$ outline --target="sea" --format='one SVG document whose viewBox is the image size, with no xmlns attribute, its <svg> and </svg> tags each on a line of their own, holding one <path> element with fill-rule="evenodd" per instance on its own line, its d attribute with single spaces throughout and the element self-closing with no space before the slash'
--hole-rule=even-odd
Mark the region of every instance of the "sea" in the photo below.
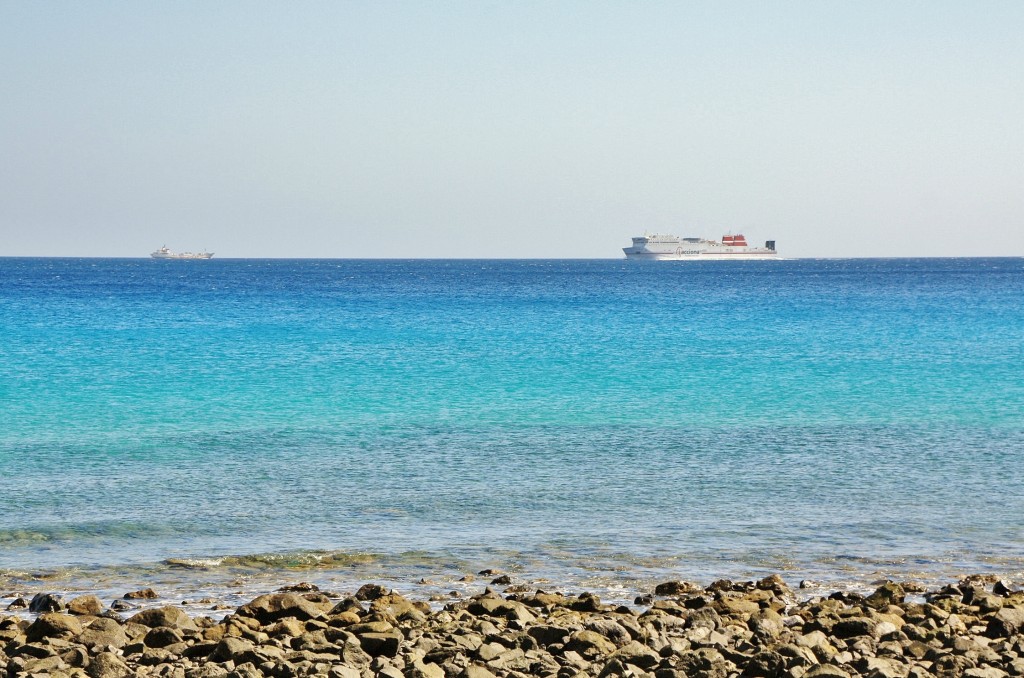
<svg viewBox="0 0 1024 678">
<path fill-rule="evenodd" d="M 940 585 L 974 572 L 1020 582 L 1024 569 L 1024 258 L 839 259 L 730 262 L 639 262 L 620 260 L 206 260 L 0 258 L 0 606 L 37 592 L 96 593 L 108 600 L 150 586 L 162 599 L 203 607 L 228 606 L 300 581 L 343 595 L 370 581 L 434 603 L 482 591 L 501 572 L 519 589 L 589 592 L 627 605 L 661 581 L 749 580 L 775 573 L 808 591 L 868 589 L 885 579 Z"/>
</svg>

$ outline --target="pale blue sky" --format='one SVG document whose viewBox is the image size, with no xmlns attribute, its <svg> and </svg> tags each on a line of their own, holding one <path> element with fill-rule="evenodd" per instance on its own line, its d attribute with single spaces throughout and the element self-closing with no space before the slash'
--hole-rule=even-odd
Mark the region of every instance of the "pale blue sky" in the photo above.
<svg viewBox="0 0 1024 678">
<path fill-rule="evenodd" d="M 646 231 L 709 236 L 742 231 L 753 241 L 775 239 L 789 256 L 935 256 L 1024 254 L 1024 2 L 395 2 L 0 2 L 0 255 L 143 256 L 165 242 L 171 249 L 211 249 L 220 257 L 620 257 L 631 236 Z"/>
</svg>

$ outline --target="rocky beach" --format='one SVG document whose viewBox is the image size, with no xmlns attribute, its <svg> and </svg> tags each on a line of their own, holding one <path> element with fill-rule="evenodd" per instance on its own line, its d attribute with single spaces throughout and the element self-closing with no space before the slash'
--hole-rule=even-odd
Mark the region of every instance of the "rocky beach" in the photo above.
<svg viewBox="0 0 1024 678">
<path fill-rule="evenodd" d="M 486 572 L 478 594 L 442 603 L 414 600 L 374 583 L 347 594 L 323 591 L 303 582 L 260 596 L 233 610 L 212 610 L 212 616 L 191 615 L 178 606 L 162 604 L 154 590 L 139 590 L 106 604 L 93 594 L 69 598 L 45 593 L 12 602 L 0 621 L 0 675 L 10 676 L 236 678 L 323 676 L 330 678 L 489 678 L 493 677 L 598 678 L 621 675 L 642 678 L 846 678 L 853 675 L 874 678 L 1000 678 L 1024 675 L 1024 593 L 992 576 L 972 576 L 930 591 L 911 583 L 884 582 L 868 595 L 838 591 L 826 596 L 810 596 L 775 575 L 751 582 L 716 581 L 705 587 L 684 581 L 667 581 L 628 605 L 605 604 L 594 594 L 565 595 L 554 591 L 525 591 L 506 575 Z"/>
</svg>

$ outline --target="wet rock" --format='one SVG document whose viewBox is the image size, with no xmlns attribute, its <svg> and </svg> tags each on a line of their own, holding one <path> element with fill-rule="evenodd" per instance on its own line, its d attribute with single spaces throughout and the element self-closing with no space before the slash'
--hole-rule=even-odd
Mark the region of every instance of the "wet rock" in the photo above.
<svg viewBox="0 0 1024 678">
<path fill-rule="evenodd" d="M 156 599 L 160 596 L 151 587 L 123 594 L 122 598 L 128 600 L 149 600 Z"/>
<path fill-rule="evenodd" d="M 6 610 L 10 611 L 17 610 L 27 609 L 30 602 L 21 597 L 16 597 L 12 602 L 7 605 Z"/>
<path fill-rule="evenodd" d="M 660 583 L 654 588 L 654 594 L 660 596 L 674 596 L 699 593 L 703 590 L 699 585 L 684 581 L 672 581 Z"/>
<path fill-rule="evenodd" d="M 50 593 L 39 593 L 33 597 L 28 606 L 30 612 L 37 614 L 62 611 L 65 607 L 62 597 L 58 595 Z"/>
<path fill-rule="evenodd" d="M 83 595 L 72 599 L 68 604 L 68 613 L 83 616 L 95 616 L 101 613 L 103 609 L 102 603 L 98 597 L 94 595 Z"/>
<path fill-rule="evenodd" d="M 374 600 L 388 594 L 389 590 L 380 585 L 374 584 L 365 584 L 359 588 L 355 594 L 355 599 L 362 601 L 369 601 Z"/>
</svg>

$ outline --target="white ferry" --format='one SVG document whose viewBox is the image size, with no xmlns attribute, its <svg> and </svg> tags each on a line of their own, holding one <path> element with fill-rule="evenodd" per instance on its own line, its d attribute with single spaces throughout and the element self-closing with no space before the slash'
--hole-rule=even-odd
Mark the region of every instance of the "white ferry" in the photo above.
<svg viewBox="0 0 1024 678">
<path fill-rule="evenodd" d="M 766 242 L 764 247 L 750 246 L 742 234 L 732 235 L 723 235 L 721 242 L 697 237 L 679 237 L 672 235 L 656 234 L 646 235 L 632 238 L 632 246 L 623 249 L 627 259 L 656 260 L 737 260 L 776 259 L 777 255 L 774 239 Z"/>
<path fill-rule="evenodd" d="M 155 259 L 209 259 L 213 257 L 213 252 L 205 252 L 195 253 L 189 252 L 175 253 L 168 249 L 166 245 L 151 253 L 151 257 Z"/>
</svg>

